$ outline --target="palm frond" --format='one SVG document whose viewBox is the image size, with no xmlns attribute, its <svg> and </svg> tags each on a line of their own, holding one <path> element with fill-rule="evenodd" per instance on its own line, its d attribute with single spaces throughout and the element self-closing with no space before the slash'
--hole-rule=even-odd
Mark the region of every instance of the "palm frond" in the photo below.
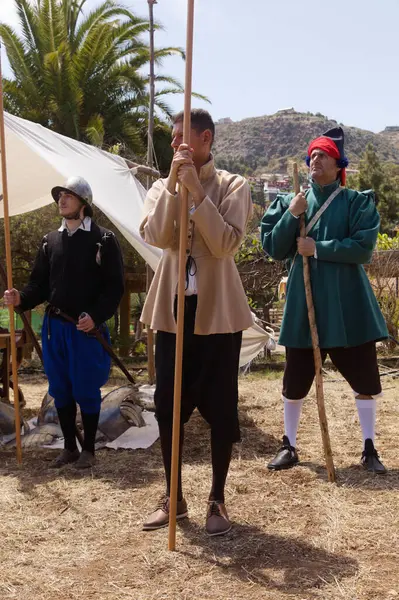
<svg viewBox="0 0 399 600">
<path fill-rule="evenodd" d="M 0 23 L 0 33 L 11 65 L 12 79 L 4 79 L 4 102 L 11 112 L 38 122 L 68 136 L 85 140 L 100 147 L 120 143 L 127 153 L 139 155 L 145 153 L 149 105 L 147 72 L 150 56 L 147 35 L 149 27 L 148 20 L 136 14 L 115 0 L 104 0 L 91 11 L 85 11 L 89 0 L 14 0 L 17 5 L 21 36 L 8 26 Z M 158 71 L 164 57 L 175 55 L 184 58 L 184 52 L 180 47 L 156 48 L 155 55 L 158 72 L 156 77 L 157 135 L 161 136 L 160 146 L 167 149 L 169 133 L 165 128 L 172 111 L 167 102 L 169 96 L 185 91 L 178 79 Z M 196 96 L 207 101 L 203 96 Z M 156 29 L 162 28 L 158 23 Z"/>
<path fill-rule="evenodd" d="M 26 46 L 27 53 L 29 54 L 30 58 L 35 64 L 36 68 L 40 69 L 40 58 L 43 54 L 44 49 L 42 36 L 40 34 L 40 22 L 38 13 L 27 0 L 16 0 L 17 13 L 20 21 L 22 33 Z"/>
<path fill-rule="evenodd" d="M 4 44 L 11 69 L 17 81 L 19 81 L 25 88 L 27 93 L 32 94 L 32 97 L 35 97 L 37 92 L 36 85 L 32 72 L 30 68 L 30 63 L 28 55 L 25 51 L 22 40 L 18 36 L 16 32 L 9 26 L 5 24 L 0 24 L 0 36 Z"/>
<path fill-rule="evenodd" d="M 105 131 L 104 126 L 104 120 L 102 116 L 98 114 L 93 114 L 90 118 L 87 127 L 85 128 L 85 132 L 86 136 L 91 144 L 98 147 L 102 147 L 104 140 Z"/>
</svg>

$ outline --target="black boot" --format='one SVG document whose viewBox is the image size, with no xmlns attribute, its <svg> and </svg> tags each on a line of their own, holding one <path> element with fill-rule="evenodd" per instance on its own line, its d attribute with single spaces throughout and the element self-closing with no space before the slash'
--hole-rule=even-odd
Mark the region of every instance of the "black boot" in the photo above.
<svg viewBox="0 0 399 600">
<path fill-rule="evenodd" d="M 57 408 L 57 412 L 60 426 L 64 436 L 64 451 L 50 464 L 50 468 L 60 468 L 68 464 L 76 462 L 79 458 L 80 454 L 77 447 L 75 434 L 76 430 L 76 404 L 74 401 L 69 404 L 61 408 Z"/>
<path fill-rule="evenodd" d="M 386 474 L 387 470 L 380 460 L 377 452 L 374 447 L 373 441 L 369 438 L 365 440 L 365 445 L 364 450 L 362 454 L 361 462 L 364 468 L 368 471 L 377 474 Z"/>
<path fill-rule="evenodd" d="M 160 436 L 161 449 L 164 467 L 166 483 L 166 497 L 170 497 L 171 466 L 172 452 L 172 423 L 160 421 L 158 424 Z M 177 498 L 179 502 L 183 499 L 181 469 L 182 471 L 182 452 L 184 441 L 184 425 L 181 423 L 180 432 L 179 452 L 178 475 L 178 483 Z"/>
<path fill-rule="evenodd" d="M 277 470 L 288 469 L 298 464 L 299 460 L 297 452 L 295 447 L 291 446 L 290 442 L 287 436 L 283 435 L 283 444 L 279 451 L 274 459 L 267 465 L 269 470 Z"/>
<path fill-rule="evenodd" d="M 82 421 L 84 433 L 84 440 L 82 452 L 75 466 L 80 469 L 84 469 L 93 467 L 96 461 L 95 458 L 95 441 L 100 413 L 87 413 L 81 410 Z"/>
</svg>

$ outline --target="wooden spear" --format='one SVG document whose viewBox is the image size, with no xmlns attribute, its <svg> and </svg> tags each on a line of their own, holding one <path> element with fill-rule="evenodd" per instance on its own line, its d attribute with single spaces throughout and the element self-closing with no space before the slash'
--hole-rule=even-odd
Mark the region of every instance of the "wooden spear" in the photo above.
<svg viewBox="0 0 399 600">
<path fill-rule="evenodd" d="M 153 142 L 154 120 L 155 91 L 154 54 L 154 28 L 153 5 L 157 3 L 157 0 L 148 0 L 149 10 L 150 36 L 150 84 L 149 89 L 150 93 L 148 123 L 147 165 L 152 169 L 153 165 Z M 154 339 L 154 333 L 150 326 L 147 326 L 147 352 L 148 374 L 149 384 L 153 385 L 155 381 Z M 147 263 L 146 268 L 146 292 L 148 293 L 153 277 L 153 271 Z M 147 176 L 147 191 L 151 185 L 150 176 Z"/>
<path fill-rule="evenodd" d="M 13 289 L 11 245 L 8 192 L 6 152 L 3 93 L 3 87 L 1 57 L 2 45 L 0 41 L 0 139 L 1 167 L 3 194 L 4 224 L 6 260 L 7 282 L 8 289 Z M 12 365 L 13 390 L 14 398 L 15 423 L 16 439 L 16 455 L 18 464 L 22 464 L 21 431 L 21 425 L 18 386 L 18 377 L 17 354 L 15 328 L 14 307 L 9 305 L 10 334 Z"/>
<path fill-rule="evenodd" d="M 180 221 L 179 256 L 177 321 L 174 394 L 173 427 L 171 468 L 170 501 L 169 530 L 169 540 L 168 549 L 174 552 L 176 544 L 176 517 L 179 459 L 181 402 L 182 372 L 183 350 L 185 285 L 186 251 L 188 223 L 188 190 L 182 186 L 179 191 L 181 215 Z M 184 109 L 183 143 L 190 145 L 191 117 L 192 73 L 194 20 L 194 0 L 187 0 L 187 30 L 186 53 L 185 88 Z"/>
<path fill-rule="evenodd" d="M 335 472 L 330 440 L 327 417 L 325 409 L 322 370 L 322 363 L 317 326 L 316 321 L 311 284 L 309 261 L 308 257 L 303 256 L 303 267 L 304 283 L 309 322 L 314 355 L 316 386 L 316 393 L 319 419 L 328 477 L 329 482 L 335 482 Z M 294 190 L 296 195 L 300 193 L 300 189 L 297 163 L 293 163 Z M 306 232 L 305 213 L 300 216 L 300 233 L 301 237 L 306 237 Z"/>
</svg>

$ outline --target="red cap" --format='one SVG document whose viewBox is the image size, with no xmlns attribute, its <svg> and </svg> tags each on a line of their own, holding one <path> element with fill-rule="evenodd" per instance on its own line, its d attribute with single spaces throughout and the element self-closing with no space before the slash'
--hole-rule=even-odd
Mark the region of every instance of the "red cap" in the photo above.
<svg viewBox="0 0 399 600">
<path fill-rule="evenodd" d="M 317 138 L 310 143 L 308 150 L 308 156 L 310 157 L 312 153 L 315 149 L 320 149 L 328 155 L 338 160 L 341 158 L 339 150 L 337 146 L 333 140 L 328 137 L 320 136 L 322 137 Z M 346 172 L 345 168 L 341 168 L 340 177 L 342 185 L 345 185 L 346 181 Z"/>
</svg>

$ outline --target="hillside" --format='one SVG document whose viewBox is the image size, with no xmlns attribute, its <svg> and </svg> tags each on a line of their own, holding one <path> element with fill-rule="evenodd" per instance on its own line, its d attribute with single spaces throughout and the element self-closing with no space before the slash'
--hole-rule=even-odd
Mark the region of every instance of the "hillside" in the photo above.
<svg viewBox="0 0 399 600">
<path fill-rule="evenodd" d="M 328 129 L 338 125 L 336 121 L 328 119 L 319 113 L 315 115 L 308 113 L 298 113 L 293 110 L 279 112 L 273 115 L 245 119 L 239 122 L 221 123 L 216 125 L 215 153 L 218 166 L 231 169 L 257 173 L 267 170 L 285 170 L 288 157 L 303 160 L 307 146 L 310 140 Z M 384 132 L 376 134 L 372 132 L 353 127 L 344 126 L 346 138 L 346 151 L 352 166 L 356 166 L 368 142 L 373 144 L 381 160 L 390 162 L 399 163 L 399 132 L 392 128 L 388 128 Z"/>
<path fill-rule="evenodd" d="M 388 127 L 382 132 L 377 135 L 382 138 L 393 146 L 398 152 L 399 150 L 399 126 L 395 126 L 397 127 Z"/>
</svg>

